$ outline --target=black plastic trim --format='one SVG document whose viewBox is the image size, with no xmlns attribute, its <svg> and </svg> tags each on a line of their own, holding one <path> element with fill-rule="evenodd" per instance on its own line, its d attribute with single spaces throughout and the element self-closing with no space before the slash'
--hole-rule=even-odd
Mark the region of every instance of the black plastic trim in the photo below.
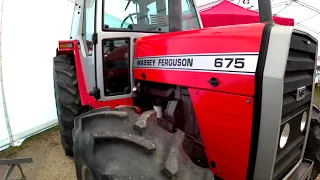
<svg viewBox="0 0 320 180">
<path fill-rule="evenodd" d="M 100 89 L 98 87 L 94 87 L 92 91 L 89 92 L 89 95 L 95 97 L 96 99 L 100 99 L 101 97 L 100 93 Z"/>
<path fill-rule="evenodd" d="M 295 34 L 293 34 L 291 41 L 291 43 L 290 48 L 292 49 L 301 51 L 314 54 L 315 53 L 317 49 L 317 45 L 308 38 L 307 37 L 299 36 Z"/>
<path fill-rule="evenodd" d="M 98 42 L 98 35 L 96 32 L 94 34 L 93 32 L 92 39 L 93 44 L 97 44 Z"/>
<path fill-rule="evenodd" d="M 252 125 L 251 141 L 249 159 L 247 171 L 247 178 L 245 178 L 249 180 L 253 179 L 253 177 L 255 169 L 256 158 L 258 145 L 260 128 L 261 114 L 262 95 L 263 87 L 262 89 L 263 81 L 263 77 L 265 64 L 268 48 L 269 41 L 272 27 L 274 26 L 274 22 L 268 22 L 265 27 L 263 31 L 258 61 L 256 70 L 255 75 L 255 88 L 254 103 L 254 107 Z"/>
</svg>

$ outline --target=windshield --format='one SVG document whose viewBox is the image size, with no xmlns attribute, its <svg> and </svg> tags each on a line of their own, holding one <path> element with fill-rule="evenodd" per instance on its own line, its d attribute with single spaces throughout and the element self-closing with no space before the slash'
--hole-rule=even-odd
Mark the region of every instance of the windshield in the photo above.
<svg viewBox="0 0 320 180">
<path fill-rule="evenodd" d="M 169 32 L 168 11 L 168 0 L 119 0 L 117 3 L 113 0 L 104 0 L 104 30 L 117 30 L 151 32 Z M 196 14 L 195 8 L 192 0 L 181 0 L 182 10 L 182 30 L 196 29 L 200 27 L 198 18 Z"/>
</svg>

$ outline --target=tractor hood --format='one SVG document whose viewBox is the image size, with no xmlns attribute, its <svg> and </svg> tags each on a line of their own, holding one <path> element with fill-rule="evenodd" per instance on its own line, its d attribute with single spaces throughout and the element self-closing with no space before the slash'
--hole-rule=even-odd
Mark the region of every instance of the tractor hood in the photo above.
<svg viewBox="0 0 320 180">
<path fill-rule="evenodd" d="M 135 79 L 198 88 L 238 94 L 250 96 L 254 96 L 254 76 L 256 69 L 263 31 L 265 23 L 256 23 L 258 24 L 239 25 L 228 27 L 211 28 L 187 31 L 175 32 L 144 37 L 140 38 L 136 41 L 134 58 L 134 67 L 133 74 Z M 213 78 L 220 85 L 218 86 L 208 83 Z M 194 81 L 189 80 L 194 79 Z"/>
</svg>

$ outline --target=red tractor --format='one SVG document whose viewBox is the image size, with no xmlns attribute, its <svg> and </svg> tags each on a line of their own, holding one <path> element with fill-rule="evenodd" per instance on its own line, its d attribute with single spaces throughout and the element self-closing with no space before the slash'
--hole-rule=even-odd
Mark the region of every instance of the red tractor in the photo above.
<svg viewBox="0 0 320 180">
<path fill-rule="evenodd" d="M 62 142 L 66 155 L 73 156 L 78 179 L 128 179 L 132 180 L 155 179 L 204 180 L 219 179 L 233 180 L 310 179 L 314 161 L 305 159 L 306 146 L 311 122 L 320 118 L 311 116 L 313 109 L 314 76 L 318 45 L 317 40 L 305 32 L 299 31 L 292 27 L 276 25 L 272 20 L 270 0 L 259 0 L 260 23 L 236 25 L 203 29 L 194 0 L 76 0 L 71 36 L 70 40 L 60 42 L 54 62 L 54 80 L 57 110 Z"/>
</svg>

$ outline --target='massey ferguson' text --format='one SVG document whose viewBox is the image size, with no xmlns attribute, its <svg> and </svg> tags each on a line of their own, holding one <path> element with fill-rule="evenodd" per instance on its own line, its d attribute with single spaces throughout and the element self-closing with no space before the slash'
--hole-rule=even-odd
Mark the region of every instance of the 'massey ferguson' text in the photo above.
<svg viewBox="0 0 320 180">
<path fill-rule="evenodd" d="M 145 59 L 137 60 L 137 65 L 140 66 L 150 66 L 150 67 L 154 66 L 175 67 L 192 67 L 193 65 L 193 58 L 174 58 L 170 59 Z"/>
<path fill-rule="evenodd" d="M 207 54 L 185 55 L 177 56 L 179 55 L 165 56 L 155 56 L 151 57 L 135 58 L 133 61 L 133 68 L 145 68 L 158 69 L 165 70 L 163 69 L 172 70 L 177 70 L 200 71 L 215 71 L 231 73 L 251 73 L 249 74 L 255 73 L 258 61 L 259 53 L 238 53 L 240 54 L 232 53 L 226 53 L 224 54 Z"/>
</svg>

